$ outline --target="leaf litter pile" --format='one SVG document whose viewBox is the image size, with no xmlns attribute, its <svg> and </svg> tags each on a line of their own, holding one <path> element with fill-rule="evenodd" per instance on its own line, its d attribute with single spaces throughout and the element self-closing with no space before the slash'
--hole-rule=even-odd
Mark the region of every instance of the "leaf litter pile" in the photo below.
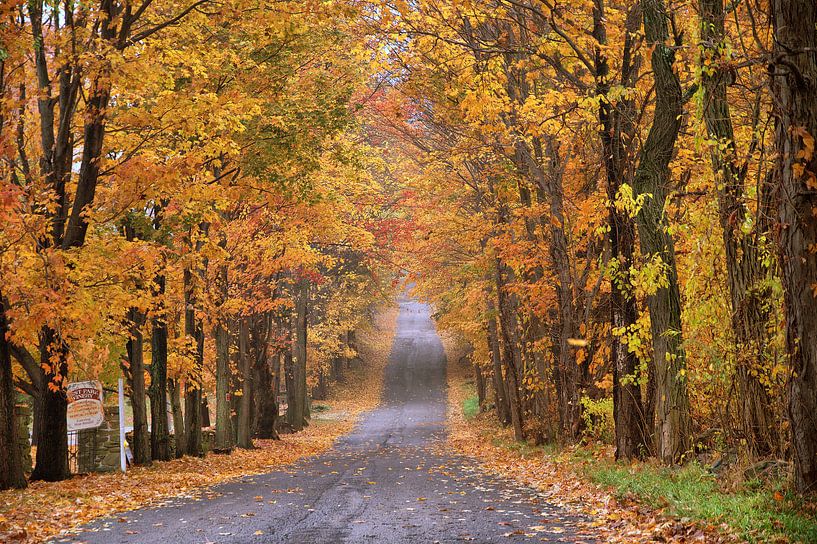
<svg viewBox="0 0 817 544">
<path fill-rule="evenodd" d="M 32 482 L 26 490 L 0 491 L 0 542 L 28 543 L 41 542 L 92 520 L 149 505 L 157 506 L 173 498 L 208 499 L 208 487 L 244 476 L 263 473 L 325 451 L 331 447 L 337 438 L 351 431 L 360 414 L 375 407 L 379 403 L 382 390 L 383 375 L 396 326 L 397 309 L 391 308 L 378 315 L 372 328 L 358 332 L 360 363 L 348 371 L 346 383 L 330 392 L 330 410 L 303 431 L 295 434 L 282 435 L 282 440 L 255 440 L 253 450 L 235 449 L 231 455 L 208 454 L 205 458 L 188 457 L 164 462 L 154 462 L 150 467 L 131 467 L 126 474 L 116 473 L 83 475 L 61 482 Z"/>
<path fill-rule="evenodd" d="M 574 468 L 575 460 L 569 460 L 571 450 L 552 456 L 536 452 L 527 455 L 523 449 L 513 449 L 501 445 L 513 442 L 511 429 L 503 428 L 489 412 L 467 420 L 462 405 L 471 392 L 466 383 L 473 380 L 470 367 L 459 363 L 462 353 L 457 341 L 451 337 L 441 333 L 448 361 L 448 447 L 460 453 L 478 459 L 481 469 L 540 491 L 549 503 L 563 507 L 566 514 L 581 514 L 585 521 L 570 521 L 581 525 L 580 532 L 593 534 L 592 540 L 613 543 L 667 542 L 672 543 L 689 543 L 698 542 L 715 543 L 738 542 L 738 538 L 730 534 L 728 524 L 700 526 L 685 519 L 677 519 L 666 514 L 660 509 L 643 504 L 633 498 L 618 499 L 609 492 L 579 476 Z M 556 516 L 542 521 L 560 528 L 562 520 Z M 537 530 L 541 527 L 530 527 L 529 532 Z M 515 536 L 511 533 L 504 536 Z"/>
</svg>

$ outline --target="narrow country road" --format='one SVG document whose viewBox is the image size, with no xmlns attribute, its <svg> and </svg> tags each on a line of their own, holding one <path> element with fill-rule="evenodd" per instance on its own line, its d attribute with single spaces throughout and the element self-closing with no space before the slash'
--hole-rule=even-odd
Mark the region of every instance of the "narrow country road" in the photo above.
<svg viewBox="0 0 817 544">
<path fill-rule="evenodd" d="M 462 456 L 441 453 L 445 436 L 446 380 L 444 352 L 426 305 L 402 298 L 396 336 L 385 378 L 385 393 L 383 405 L 365 416 L 354 432 L 344 438 L 330 451 L 281 470 L 216 486 L 199 499 L 176 499 L 161 507 L 146 508 L 90 524 L 84 532 L 60 541 L 96 543 L 324 543 L 395 543 L 404 544 L 472 542 L 484 543 L 549 542 L 589 542 L 592 538 L 576 533 L 576 519 L 557 507 L 548 504 L 534 491 L 480 472 L 475 462 Z"/>
</svg>

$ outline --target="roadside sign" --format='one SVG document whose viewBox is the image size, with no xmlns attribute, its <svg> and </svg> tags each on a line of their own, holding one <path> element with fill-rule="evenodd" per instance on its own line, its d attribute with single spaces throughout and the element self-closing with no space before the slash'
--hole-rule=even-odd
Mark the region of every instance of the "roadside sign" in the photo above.
<svg viewBox="0 0 817 544">
<path fill-rule="evenodd" d="M 103 393 L 102 384 L 98 381 L 84 381 L 80 382 L 69 383 L 67 387 L 67 397 L 68 401 L 67 414 L 67 421 L 68 431 L 75 431 L 100 427 L 104 421 L 103 400 Z"/>
</svg>

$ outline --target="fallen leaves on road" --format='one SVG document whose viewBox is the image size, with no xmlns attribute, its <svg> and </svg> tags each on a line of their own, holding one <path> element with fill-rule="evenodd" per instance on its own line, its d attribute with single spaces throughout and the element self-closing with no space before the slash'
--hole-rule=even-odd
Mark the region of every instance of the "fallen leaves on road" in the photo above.
<svg viewBox="0 0 817 544">
<path fill-rule="evenodd" d="M 196 500 L 207 500 L 207 487 L 239 477 L 263 473 L 329 449 L 337 438 L 351 431 L 360 413 L 375 407 L 381 399 L 383 376 L 396 326 L 397 309 L 391 308 L 378 315 L 372 328 L 358 334 L 361 363 L 349 372 L 344 385 L 335 387 L 327 400 L 332 412 L 343 415 L 328 421 L 315 421 L 302 432 L 283 436 L 281 440 L 256 440 L 253 450 L 236 450 L 230 455 L 210 454 L 203 458 L 190 457 L 164 462 L 155 462 L 151 467 L 134 467 L 126 473 L 91 474 L 56 483 L 32 482 L 25 491 L 12 490 L 0 492 L 0 542 L 27 543 L 40 542 L 91 520 L 148 505 L 156 505 L 174 497 L 192 497 Z"/>
<path fill-rule="evenodd" d="M 463 402 L 468 394 L 465 384 L 472 379 L 470 368 L 456 363 L 462 356 L 454 339 L 442 335 L 448 361 L 448 423 L 449 433 L 448 446 L 461 453 L 478 459 L 483 469 L 542 491 L 551 503 L 564 507 L 571 512 L 584 514 L 589 517 L 584 528 L 591 530 L 598 540 L 613 543 L 644 543 L 649 542 L 688 543 L 699 542 L 714 543 L 733 542 L 737 539 L 729 535 L 727 525 L 701 527 L 687 520 L 678 520 L 665 515 L 660 508 L 647 506 L 632 499 L 618 500 L 606 490 L 581 478 L 571 468 L 568 454 L 555 457 L 539 455 L 525 456 L 524 452 L 497 445 L 497 438 L 506 443 L 513 443 L 511 431 L 503 427 L 488 413 L 466 420 L 463 411 Z M 556 528 L 551 528 L 549 532 L 561 532 Z"/>
</svg>

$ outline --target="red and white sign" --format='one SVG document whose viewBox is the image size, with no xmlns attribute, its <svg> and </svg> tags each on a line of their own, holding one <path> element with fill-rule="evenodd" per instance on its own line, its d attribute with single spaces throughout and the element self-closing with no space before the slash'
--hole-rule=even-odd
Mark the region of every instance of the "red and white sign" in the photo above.
<svg viewBox="0 0 817 544">
<path fill-rule="evenodd" d="M 85 381 L 69 383 L 67 387 L 67 398 L 68 402 L 67 413 L 67 421 L 68 431 L 75 431 L 100 427 L 104 421 L 103 398 L 102 384 L 98 381 Z"/>
</svg>

